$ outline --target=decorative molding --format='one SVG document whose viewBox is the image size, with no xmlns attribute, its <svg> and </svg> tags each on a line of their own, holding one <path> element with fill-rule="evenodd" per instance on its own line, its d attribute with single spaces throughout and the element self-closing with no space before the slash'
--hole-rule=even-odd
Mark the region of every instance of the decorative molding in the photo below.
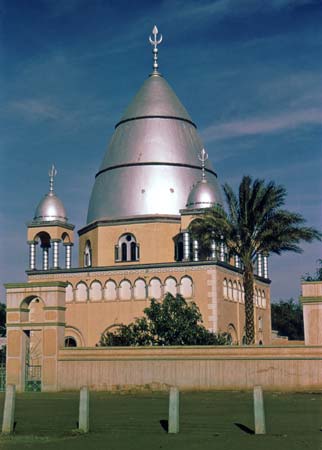
<svg viewBox="0 0 322 450">
<path fill-rule="evenodd" d="M 305 297 L 307 296 L 300 296 L 299 298 L 302 304 L 303 303 L 322 303 L 322 296 L 311 296 Z"/>
<path fill-rule="evenodd" d="M 43 307 L 43 310 L 53 310 L 64 311 L 68 308 L 65 307 L 57 306 L 52 306 L 48 307 Z"/>
<path fill-rule="evenodd" d="M 161 215 L 155 214 L 157 215 L 148 215 L 134 216 L 116 219 L 104 219 L 93 222 L 78 230 L 79 237 L 89 231 L 99 227 L 100 226 L 104 227 L 120 225 L 124 225 L 146 223 L 153 223 L 157 222 L 166 223 L 176 223 L 179 225 L 181 220 L 179 215 Z"/>
<path fill-rule="evenodd" d="M 195 123 L 188 119 L 180 117 L 174 116 L 154 115 L 153 116 L 149 115 L 144 115 L 146 116 L 138 116 L 121 120 L 115 125 L 115 129 L 120 125 L 124 123 L 130 122 L 135 120 L 150 119 L 160 119 L 177 120 L 186 122 L 193 126 L 197 129 L 197 127 Z"/>
<path fill-rule="evenodd" d="M 110 166 L 99 171 L 95 176 L 95 178 L 108 171 L 125 168 L 127 167 L 148 166 L 164 166 L 188 168 L 193 169 L 200 170 L 201 168 L 200 166 L 189 164 L 182 163 L 162 162 L 143 162 L 139 163 L 129 163 L 121 164 Z M 212 169 L 206 168 L 205 170 L 213 175 L 217 178 L 217 174 Z"/>
<path fill-rule="evenodd" d="M 12 312 L 27 312 L 31 311 L 27 308 L 7 308 L 6 311 L 7 313 Z"/>
<path fill-rule="evenodd" d="M 67 323 L 63 322 L 43 322 L 39 323 L 35 322 L 17 322 L 15 323 L 7 323 L 7 327 L 24 327 L 28 328 L 37 327 L 58 326 L 62 326 L 65 327 Z"/>
<path fill-rule="evenodd" d="M 217 271 L 212 269 L 207 269 L 207 273 L 210 279 L 207 280 L 207 285 L 209 286 L 209 290 L 208 294 L 210 302 L 209 301 L 208 308 L 212 310 L 210 311 L 212 312 L 210 316 L 208 316 L 208 320 L 211 322 L 212 326 L 212 331 L 216 333 L 218 332 L 218 323 L 219 319 L 218 314 L 218 307 L 217 284 Z"/>
<path fill-rule="evenodd" d="M 44 282 L 38 281 L 40 282 L 35 282 L 15 283 L 5 283 L 4 286 L 6 289 L 21 288 L 26 288 L 51 287 L 60 287 L 64 288 L 67 287 L 68 283 L 60 281 L 50 281 Z M 48 278 L 48 276 L 46 277 L 44 278 Z"/>
<path fill-rule="evenodd" d="M 36 222 L 32 221 L 27 223 L 27 227 L 30 228 L 36 228 L 53 227 L 57 227 L 65 228 L 69 230 L 74 230 L 75 226 L 75 225 L 68 223 L 62 222 L 60 221 L 57 220 L 53 221 L 46 221 Z"/>
</svg>

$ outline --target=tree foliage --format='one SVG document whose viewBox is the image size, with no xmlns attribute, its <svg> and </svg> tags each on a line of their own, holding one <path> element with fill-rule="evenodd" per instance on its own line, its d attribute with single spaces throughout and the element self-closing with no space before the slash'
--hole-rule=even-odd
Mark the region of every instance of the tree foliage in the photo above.
<svg viewBox="0 0 322 450">
<path fill-rule="evenodd" d="M 6 335 L 6 305 L 1 303 L 0 304 L 0 337 L 2 337 Z"/>
<path fill-rule="evenodd" d="M 319 259 L 317 260 L 318 266 L 314 275 L 312 275 L 308 273 L 307 273 L 301 278 L 305 281 L 322 281 L 322 259 Z"/>
<path fill-rule="evenodd" d="M 202 317 L 198 306 L 193 302 L 188 302 L 180 295 L 173 296 L 168 292 L 162 301 L 152 299 L 149 307 L 144 308 L 144 316 L 127 325 L 119 325 L 115 331 L 107 331 L 102 334 L 99 344 L 101 346 L 145 346 L 152 345 L 156 346 L 171 345 L 223 345 L 231 343 L 231 338 L 228 333 L 216 334 L 209 331 L 202 325 Z"/>
<path fill-rule="evenodd" d="M 245 318 L 246 344 L 254 344 L 254 264 L 258 254 L 267 255 L 271 253 L 280 254 L 285 251 L 303 252 L 298 244 L 302 241 L 311 242 L 315 239 L 321 240 L 322 234 L 313 228 L 305 226 L 305 219 L 299 214 L 282 209 L 285 202 L 286 192 L 285 188 L 272 182 L 266 183 L 259 179 L 252 180 L 250 176 L 243 176 L 237 195 L 227 183 L 223 186 L 228 212 L 220 207 L 208 208 L 201 217 L 194 220 L 189 227 L 193 236 L 201 241 L 203 246 L 209 249 L 213 239 L 224 243 L 227 247 L 230 255 L 238 255 L 243 265 L 243 282 L 245 293 Z"/>
<path fill-rule="evenodd" d="M 280 300 L 279 302 L 271 304 L 271 309 L 272 329 L 277 330 L 280 336 L 287 336 L 291 340 L 304 340 L 304 334 L 303 313 L 302 306 L 298 303 L 296 303 L 292 298 L 287 300 Z"/>
</svg>

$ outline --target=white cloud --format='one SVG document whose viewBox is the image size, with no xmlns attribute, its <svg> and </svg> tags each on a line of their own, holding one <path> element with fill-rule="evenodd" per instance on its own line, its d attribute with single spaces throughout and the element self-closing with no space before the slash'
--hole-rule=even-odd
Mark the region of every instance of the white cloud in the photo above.
<svg viewBox="0 0 322 450">
<path fill-rule="evenodd" d="M 31 98 L 29 99 L 24 99 L 11 101 L 8 106 L 10 110 L 20 113 L 24 118 L 31 120 L 46 120 L 50 119 L 54 120 L 58 118 L 60 113 L 59 109 L 54 105 L 47 99 L 35 99 Z"/>
<path fill-rule="evenodd" d="M 49 13 L 52 17 L 58 17 L 70 14 L 75 12 L 80 6 L 80 5 L 84 3 L 84 0 L 42 0 L 42 1 L 46 7 Z"/>
<path fill-rule="evenodd" d="M 216 18 L 219 20 L 227 16 L 248 16 L 252 14 L 261 13 L 261 14 L 268 13 L 285 9 L 295 9 L 295 8 L 307 5 L 314 4 L 316 0 L 271 0 L 267 1 L 263 0 L 219 0 L 206 3 L 179 1 L 177 3 L 180 12 L 180 16 L 212 16 L 212 19 Z M 169 4 L 173 5 L 173 1 L 164 3 Z"/>
<path fill-rule="evenodd" d="M 285 111 L 281 113 L 267 116 L 265 117 L 257 117 L 255 116 L 233 121 L 211 125 L 203 130 L 201 133 L 204 140 L 208 142 L 233 138 L 242 136 L 246 136 L 275 133 L 305 125 L 322 125 L 322 109 L 318 108 L 309 108 L 295 111 Z"/>
</svg>

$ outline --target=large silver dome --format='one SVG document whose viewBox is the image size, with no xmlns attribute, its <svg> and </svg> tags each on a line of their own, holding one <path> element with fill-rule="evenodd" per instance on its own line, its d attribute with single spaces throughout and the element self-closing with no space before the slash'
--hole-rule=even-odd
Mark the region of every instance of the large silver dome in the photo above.
<svg viewBox="0 0 322 450">
<path fill-rule="evenodd" d="M 111 142 L 96 177 L 88 209 L 87 223 L 106 218 L 116 218 L 140 215 L 179 215 L 179 210 L 185 208 L 187 198 L 192 188 L 200 179 L 200 162 L 197 155 L 203 146 L 195 126 L 186 110 L 164 78 L 157 71 L 147 79 L 116 126 Z M 208 182 L 213 188 L 217 200 L 221 202 L 220 191 L 215 173 L 208 160 L 206 166 Z"/>
<path fill-rule="evenodd" d="M 41 200 L 36 209 L 35 214 L 33 221 L 36 222 L 52 221 L 56 221 L 67 222 L 67 218 L 65 209 L 61 201 L 53 192 L 50 192 Z"/>
</svg>

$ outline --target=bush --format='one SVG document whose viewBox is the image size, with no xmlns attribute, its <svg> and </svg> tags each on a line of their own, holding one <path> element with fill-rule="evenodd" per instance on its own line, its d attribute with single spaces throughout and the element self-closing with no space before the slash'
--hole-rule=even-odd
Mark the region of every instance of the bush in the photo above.
<svg viewBox="0 0 322 450">
<path fill-rule="evenodd" d="M 119 325 L 116 331 L 107 331 L 102 334 L 99 344 L 101 346 L 145 346 L 152 345 L 156 346 L 171 345 L 227 345 L 231 344 L 231 336 L 227 333 L 222 333 L 218 334 L 208 331 L 202 324 L 202 317 L 198 306 L 193 302 L 187 303 L 185 299 L 179 294 L 174 297 L 168 292 L 162 302 L 151 298 L 151 305 L 144 309 L 144 317 L 138 318 L 133 322 L 128 325 Z"/>
</svg>

